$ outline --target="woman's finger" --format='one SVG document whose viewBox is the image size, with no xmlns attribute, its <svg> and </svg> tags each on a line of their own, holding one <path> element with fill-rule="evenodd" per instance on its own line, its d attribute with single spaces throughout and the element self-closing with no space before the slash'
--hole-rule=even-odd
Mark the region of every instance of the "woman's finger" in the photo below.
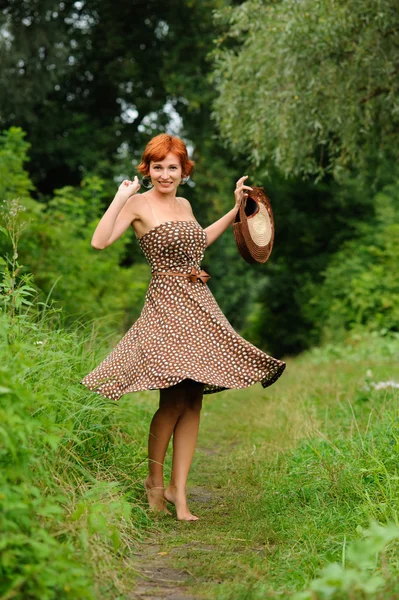
<svg viewBox="0 0 399 600">
<path fill-rule="evenodd" d="M 236 191 L 243 191 L 245 189 L 251 190 L 252 192 L 253 188 L 249 186 L 242 185 L 238 187 L 237 186 Z"/>
</svg>

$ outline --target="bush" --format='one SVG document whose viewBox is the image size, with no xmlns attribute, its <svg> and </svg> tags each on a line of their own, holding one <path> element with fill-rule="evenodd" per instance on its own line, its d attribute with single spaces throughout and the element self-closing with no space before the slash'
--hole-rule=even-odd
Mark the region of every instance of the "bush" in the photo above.
<svg viewBox="0 0 399 600">
<path fill-rule="evenodd" d="M 319 287 L 313 285 L 313 295 L 305 310 L 309 318 L 319 323 L 323 341 L 337 341 L 345 338 L 348 331 L 363 329 L 367 331 L 377 331 L 382 333 L 399 331 L 399 272 L 397 268 L 399 261 L 399 181 L 395 185 L 388 186 L 374 197 L 375 221 L 362 226 L 358 237 L 343 244 L 342 248 L 331 258 L 328 266 L 324 273 L 324 283 Z"/>
<path fill-rule="evenodd" d="M 132 573 L 127 558 L 140 537 L 140 531 L 148 522 L 145 511 L 137 499 L 137 478 L 146 453 L 138 440 L 143 439 L 147 415 L 136 405 L 122 413 L 115 403 L 87 391 L 79 382 L 91 367 L 91 361 L 97 362 L 101 348 L 96 348 L 96 356 L 88 349 L 92 344 L 92 337 L 81 326 L 62 329 L 64 317 L 61 310 L 38 302 L 39 292 L 33 282 L 33 277 L 19 261 L 18 241 L 22 229 L 20 204 L 14 200 L 4 204 L 6 227 L 1 230 L 12 240 L 12 255 L 6 257 L 0 291 L 0 398 L 0 530 L 0 596 L 17 600 L 90 599 L 119 596 L 130 588 Z"/>
<path fill-rule="evenodd" d="M 96 176 L 87 176 L 79 188 L 67 187 L 55 191 L 54 196 L 45 204 L 35 200 L 29 195 L 34 188 L 23 166 L 26 161 L 29 144 L 24 141 L 24 132 L 18 128 L 12 128 L 0 135 L 0 172 L 1 178 L 0 191 L 2 203 L 17 202 L 24 210 L 23 218 L 26 224 L 26 231 L 18 246 L 19 260 L 25 265 L 21 273 L 33 273 L 36 285 L 39 290 L 39 300 L 46 303 L 51 298 L 56 307 L 63 308 L 64 322 L 69 323 L 79 318 L 83 323 L 103 319 L 102 334 L 117 330 L 117 334 L 123 333 L 139 315 L 150 273 L 131 232 L 103 252 L 98 252 L 91 247 L 90 241 L 96 225 L 103 212 L 103 205 L 110 202 L 104 191 L 104 182 Z M 0 236 L 0 255 L 11 254 L 12 244 L 11 235 Z"/>
</svg>

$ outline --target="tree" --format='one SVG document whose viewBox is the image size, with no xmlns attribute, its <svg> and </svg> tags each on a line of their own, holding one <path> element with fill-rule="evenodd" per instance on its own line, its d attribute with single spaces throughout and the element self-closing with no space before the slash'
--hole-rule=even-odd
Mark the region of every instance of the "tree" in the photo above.
<svg viewBox="0 0 399 600">
<path fill-rule="evenodd" d="M 69 190 L 77 202 L 80 195 L 79 183 L 85 173 L 99 174 L 104 180 L 103 204 L 107 204 L 114 188 L 114 175 L 133 175 L 132 161 L 137 162 L 144 145 L 150 137 L 164 130 L 171 118 L 170 110 L 175 110 L 184 124 L 180 133 L 190 145 L 196 164 L 194 180 L 179 192 L 187 196 L 192 203 L 196 217 L 204 227 L 233 207 L 235 181 L 241 172 L 217 141 L 215 125 L 210 118 L 211 105 L 215 92 L 207 77 L 210 67 L 207 57 L 216 35 L 213 11 L 226 5 L 227 0 L 180 0 L 171 4 L 154 0 L 144 3 L 119 2 L 117 12 L 111 0 L 86 0 L 78 3 L 47 0 L 43 4 L 32 1 L 10 0 L 1 15 L 10 39 L 0 47 L 7 66 L 2 73 L 5 90 L 12 90 L 1 103 L 0 117 L 4 125 L 16 122 L 26 128 L 31 146 L 29 170 L 39 192 L 46 195 L 48 204 L 54 189 Z M 256 276 L 238 256 L 231 230 L 208 250 L 206 257 L 215 295 L 235 326 L 240 328 L 248 312 Z M 125 267 L 140 260 L 136 240 L 132 239 L 121 259 Z M 23 92 L 25 101 L 14 105 L 11 98 Z M 40 88 L 40 94 L 31 94 L 34 84 Z M 19 60 L 23 60 L 20 69 L 15 69 Z M 56 264 L 55 271 L 64 267 Z"/>
<path fill-rule="evenodd" d="M 168 28 L 166 20 L 169 11 L 167 3 L 156 0 L 132 3 L 125 0 L 118 2 L 117 11 L 112 0 L 87 0 L 83 2 L 46 0 L 43 4 L 32 0 L 9 0 L 0 14 L 0 23 L 3 35 L 0 39 L 0 59 L 3 65 L 0 92 L 0 123 L 3 129 L 16 124 L 26 131 L 32 147 L 30 170 L 34 183 L 40 192 L 48 195 L 57 187 L 79 184 L 85 173 L 97 173 L 111 180 L 118 150 L 125 145 L 138 152 L 155 124 L 162 128 L 170 120 L 164 109 L 167 100 L 163 82 L 163 47 Z"/>
<path fill-rule="evenodd" d="M 385 161 L 397 159 L 399 154 L 399 13 L 396 0 L 383 0 L 377 4 L 372 0 L 313 0 L 269 2 L 261 0 L 247 0 L 241 6 L 220 11 L 217 20 L 226 28 L 214 53 L 214 82 L 219 94 L 214 106 L 220 131 L 230 148 L 237 152 L 246 152 L 255 164 L 268 167 L 272 163 L 286 175 L 319 176 L 331 174 L 338 179 L 344 170 L 353 169 L 366 177 Z"/>
</svg>

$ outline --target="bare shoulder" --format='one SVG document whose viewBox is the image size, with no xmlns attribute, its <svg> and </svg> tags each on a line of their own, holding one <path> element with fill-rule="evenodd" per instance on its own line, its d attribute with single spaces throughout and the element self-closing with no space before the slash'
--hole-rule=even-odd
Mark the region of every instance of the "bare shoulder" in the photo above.
<svg viewBox="0 0 399 600">
<path fill-rule="evenodd" d="M 132 221 L 139 219 L 140 221 L 143 208 L 143 194 L 136 194 L 129 198 L 126 204 L 127 210 L 129 211 L 129 215 L 132 217 Z"/>
<path fill-rule="evenodd" d="M 183 197 L 178 197 L 177 200 L 188 207 L 189 206 L 191 206 L 190 202 L 185 198 Z"/>
<path fill-rule="evenodd" d="M 192 208 L 190 203 L 186 198 L 182 197 L 178 197 L 179 202 L 183 203 L 182 204 L 188 211 L 192 216 L 194 216 Z"/>
</svg>

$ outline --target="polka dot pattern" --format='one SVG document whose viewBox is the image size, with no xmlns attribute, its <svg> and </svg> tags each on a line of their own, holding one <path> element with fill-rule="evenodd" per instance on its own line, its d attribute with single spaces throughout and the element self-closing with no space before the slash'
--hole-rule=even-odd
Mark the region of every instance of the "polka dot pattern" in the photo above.
<svg viewBox="0 0 399 600">
<path fill-rule="evenodd" d="M 167 388 L 189 378 L 204 383 L 204 395 L 232 388 L 245 388 L 259 381 L 265 388 L 277 380 L 285 369 L 285 363 L 268 355 L 240 336 L 234 329 L 221 310 L 208 286 L 201 281 L 192 282 L 187 278 L 170 275 L 161 275 L 153 272 L 170 270 L 188 273 L 192 267 L 199 271 L 206 246 L 206 233 L 197 221 L 167 221 L 153 228 L 138 240 L 145 256 L 150 264 L 153 275 L 146 293 L 144 306 L 139 317 L 106 358 L 80 382 L 89 389 L 115 401 L 127 393 L 143 390 Z"/>
</svg>

